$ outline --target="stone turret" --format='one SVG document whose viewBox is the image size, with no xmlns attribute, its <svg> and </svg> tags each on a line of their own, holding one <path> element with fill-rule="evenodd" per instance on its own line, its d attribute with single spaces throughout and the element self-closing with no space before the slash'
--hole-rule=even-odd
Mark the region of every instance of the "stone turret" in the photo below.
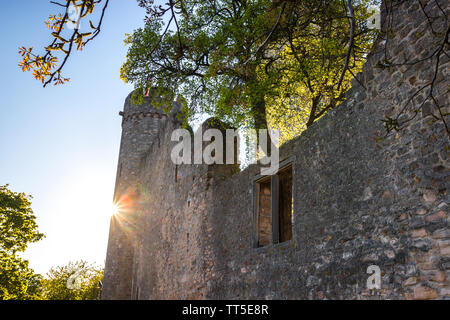
<svg viewBox="0 0 450 320">
<path fill-rule="evenodd" d="M 281 170 L 270 181 L 261 176 L 260 165 L 251 165 L 239 172 L 214 164 L 176 165 L 170 159 L 176 142 L 171 140 L 171 132 L 177 125 L 149 99 L 143 106 L 133 106 L 127 98 L 123 114 L 124 120 L 115 199 L 125 207 L 112 219 L 102 299 L 328 299 L 450 299 L 450 265 L 448 132 L 445 123 L 434 120 L 440 108 L 424 100 L 429 88 L 422 87 L 433 80 L 435 100 L 442 106 L 442 112 L 449 112 L 448 81 L 449 60 L 442 51 L 439 62 L 443 63 L 436 69 L 436 57 L 424 60 L 445 42 L 441 30 L 448 30 L 450 5 L 441 1 L 384 0 L 381 9 L 381 27 L 387 39 L 380 38 L 346 96 L 346 100 L 318 120 L 298 137 L 280 147 Z M 403 129 L 386 135 L 383 120 L 401 111 L 407 112 Z M 386 55 L 394 62 L 411 61 L 418 62 L 399 67 L 383 67 Z M 209 120 L 199 130 L 218 127 Z M 411 100 L 411 110 L 404 109 Z M 415 111 L 425 101 L 420 113 Z M 440 32 L 432 32 L 430 24 Z M 280 237 L 281 230 L 287 237 Z"/>
<path fill-rule="evenodd" d="M 140 188 L 139 177 L 141 162 L 152 149 L 159 144 L 159 137 L 161 129 L 167 126 L 168 122 L 177 122 L 176 117 L 180 111 L 180 104 L 169 100 L 168 95 L 161 95 L 159 90 L 153 89 L 140 105 L 132 103 L 132 91 L 125 100 L 124 109 L 120 114 L 122 118 L 122 133 L 118 164 L 114 197 L 114 202 L 119 208 L 119 212 L 111 218 L 110 231 L 105 268 L 104 286 L 102 295 L 102 299 L 130 299 L 132 284 L 132 265 L 134 257 L 135 227 L 136 213 L 138 209 Z"/>
<path fill-rule="evenodd" d="M 161 129 L 168 120 L 174 121 L 176 116 L 180 110 L 179 104 L 172 102 L 171 105 L 164 101 L 165 98 L 155 94 L 144 97 L 143 105 L 132 104 L 132 91 L 125 100 L 124 111 L 119 113 L 123 117 L 122 126 L 122 134 L 117 176 L 117 181 L 115 194 L 120 193 L 123 188 L 127 188 L 134 183 L 137 174 L 139 170 L 140 161 L 151 149 L 152 143 L 158 143 L 158 136 Z M 149 94 L 156 93 L 156 88 L 155 90 Z"/>
</svg>

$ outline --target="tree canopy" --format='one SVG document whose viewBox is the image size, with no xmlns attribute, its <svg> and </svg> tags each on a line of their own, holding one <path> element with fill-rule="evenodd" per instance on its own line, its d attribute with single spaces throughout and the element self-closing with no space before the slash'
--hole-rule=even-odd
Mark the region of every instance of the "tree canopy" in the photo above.
<svg viewBox="0 0 450 320">
<path fill-rule="evenodd" d="M 291 116 L 302 114 L 301 120 L 304 126 L 308 126 L 343 99 L 352 75 L 358 73 L 375 37 L 375 32 L 367 27 L 366 21 L 370 15 L 369 8 L 375 1 L 278 1 L 260 0 L 256 1 L 227 0 L 223 1 L 170 1 L 168 8 L 155 7 L 151 1 L 141 1 L 141 5 L 147 8 L 148 15 L 145 27 L 137 30 L 126 38 L 125 43 L 130 45 L 126 62 L 121 69 L 121 76 L 124 81 L 134 83 L 141 93 L 152 87 L 170 88 L 188 100 L 191 114 L 202 112 L 210 113 L 237 126 L 248 126 L 258 128 L 267 128 L 267 120 L 269 113 L 275 119 L 282 115 L 286 118 L 286 107 L 291 108 Z M 282 122 L 272 122 L 273 126 L 289 122 L 291 118 Z M 165 19 L 165 13 L 176 12 Z"/>
<path fill-rule="evenodd" d="M 0 299 L 31 299 L 38 295 L 40 277 L 34 274 L 33 270 L 28 267 L 28 261 L 24 260 L 18 256 L 18 253 L 25 251 L 29 243 L 37 242 L 45 236 L 37 230 L 36 218 L 31 208 L 31 197 L 23 193 L 12 192 L 7 186 L 0 186 Z"/>
<path fill-rule="evenodd" d="M 47 300 L 96 300 L 100 299 L 101 287 L 101 282 L 103 279 L 103 268 L 96 266 L 85 261 L 81 260 L 82 261 L 70 262 L 65 265 L 55 267 L 50 269 L 46 276 L 42 281 L 43 298 Z"/>
<path fill-rule="evenodd" d="M 104 16 L 110 0 L 65 0 L 64 3 L 50 1 L 63 11 L 56 14 L 50 14 L 45 23 L 47 27 L 50 31 L 53 39 L 44 49 L 44 53 L 38 53 L 31 47 L 23 46 L 19 48 L 19 54 L 23 57 L 18 66 L 24 71 L 32 71 L 34 77 L 43 83 L 44 87 L 52 83 L 55 85 L 63 84 L 70 79 L 62 76 L 62 71 L 74 49 L 81 51 L 88 43 L 97 37 L 100 32 Z M 96 24 L 91 20 L 89 20 L 89 29 L 85 32 L 81 32 L 80 24 L 82 19 L 92 18 L 95 10 L 100 5 L 102 8 Z"/>
<path fill-rule="evenodd" d="M 188 103 L 187 114 L 191 116 L 205 112 L 231 122 L 234 126 L 264 128 L 268 126 L 280 129 L 286 138 L 296 135 L 342 101 L 353 77 L 358 73 L 376 37 L 384 42 L 384 56 L 379 62 L 379 67 L 388 68 L 406 66 L 427 61 L 436 75 L 446 54 L 450 30 L 446 13 L 437 0 L 430 1 L 425 4 L 418 0 L 414 0 L 420 7 L 428 22 L 434 19 L 445 19 L 445 31 L 434 30 L 433 23 L 428 23 L 432 34 L 441 38 L 431 55 L 414 60 L 398 62 L 398 57 L 390 57 L 388 48 L 395 8 L 405 1 L 357 0 L 208 0 L 204 1 L 180 0 L 155 1 L 151 0 L 136 0 L 146 11 L 145 26 L 126 36 L 125 44 L 130 45 L 126 62 L 121 69 L 121 79 L 136 86 L 134 98 L 141 102 L 144 94 L 155 87 L 165 91 L 172 91 Z M 60 3 L 51 1 L 60 9 L 59 13 L 50 15 L 46 22 L 53 39 L 40 54 L 31 47 L 22 46 L 19 51 L 22 57 L 19 65 L 23 71 L 32 71 L 34 76 L 46 86 L 51 83 L 62 84 L 70 80 L 61 74 L 73 51 L 82 49 L 100 33 L 109 0 L 65 0 Z M 417 90 L 395 117 L 383 119 L 387 132 L 398 130 L 411 119 L 400 121 L 401 116 L 410 111 L 417 115 L 428 101 L 436 107 L 435 120 L 442 121 L 450 135 L 444 113 L 433 92 L 437 77 L 432 77 L 425 86 Z M 385 12 L 386 22 L 381 31 L 368 29 L 367 21 L 374 7 L 382 5 Z M 414 107 L 414 98 L 423 93 L 427 95 L 419 107 Z M 434 16 L 427 13 L 428 7 L 434 7 Z M 89 28 L 81 31 L 81 20 Z"/>
<path fill-rule="evenodd" d="M 188 102 L 190 116 L 206 112 L 238 126 L 266 128 L 269 114 L 275 119 L 295 113 L 294 122 L 298 122 L 300 113 L 303 125 L 308 126 L 339 102 L 348 88 L 349 79 L 359 71 L 363 60 L 374 39 L 374 34 L 365 23 L 369 15 L 369 5 L 379 2 L 375 0 L 345 0 L 319 1 L 225 0 L 215 1 L 169 0 L 164 4 L 157 4 L 152 0 L 138 0 L 139 5 L 145 9 L 147 13 L 144 26 L 126 37 L 125 43 L 130 45 L 126 62 L 121 69 L 122 80 L 135 84 L 138 100 L 149 89 L 155 87 L 171 90 Z M 52 34 L 53 40 L 45 49 L 44 54 L 38 54 L 31 48 L 21 47 L 19 51 L 23 58 L 20 64 L 23 71 L 33 71 L 35 77 L 46 85 L 50 83 L 60 84 L 69 80 L 60 74 L 73 48 L 80 50 L 100 33 L 102 23 L 109 0 L 68 0 L 57 5 L 64 12 L 50 15 L 46 23 Z M 89 30 L 81 31 L 80 24 L 81 19 L 89 19 Z M 296 106 L 286 113 L 286 105 L 292 106 L 294 100 Z"/>
</svg>

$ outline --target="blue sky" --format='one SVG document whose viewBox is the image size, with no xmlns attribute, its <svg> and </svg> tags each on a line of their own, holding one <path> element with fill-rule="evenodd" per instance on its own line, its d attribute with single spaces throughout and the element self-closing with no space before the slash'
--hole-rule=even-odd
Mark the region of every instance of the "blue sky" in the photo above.
<svg viewBox="0 0 450 320">
<path fill-rule="evenodd" d="M 125 58 L 126 48 L 123 43 L 124 35 L 143 25 L 144 10 L 138 7 L 136 0 L 111 0 L 104 21 L 101 34 L 81 52 L 77 52 L 70 58 L 64 73 L 72 80 L 64 86 L 49 86 L 45 89 L 28 73 L 23 73 L 17 65 L 19 61 L 18 47 L 23 45 L 41 49 L 50 42 L 50 34 L 43 22 L 49 14 L 57 12 L 57 8 L 46 0 L 5 0 L 1 2 L 0 19 L 2 34 L 0 56 L 1 75 L 0 80 L 0 185 L 9 183 L 12 190 L 33 195 L 33 207 L 41 233 L 45 233 L 46 239 L 30 246 L 24 256 L 37 273 L 46 273 L 50 267 L 81 259 L 103 265 L 105 259 L 112 199 L 121 131 L 121 119 L 117 113 L 123 108 L 123 101 L 132 88 L 119 79 L 119 69 Z"/>
</svg>

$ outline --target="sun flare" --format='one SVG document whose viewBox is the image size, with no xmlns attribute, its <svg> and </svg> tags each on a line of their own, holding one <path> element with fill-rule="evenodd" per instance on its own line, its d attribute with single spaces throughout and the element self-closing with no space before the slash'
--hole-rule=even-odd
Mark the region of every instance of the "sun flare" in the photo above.
<svg viewBox="0 0 450 320">
<path fill-rule="evenodd" d="M 119 208 L 117 204 L 113 203 L 112 203 L 111 207 L 111 211 L 112 215 L 117 215 L 119 212 Z"/>
</svg>

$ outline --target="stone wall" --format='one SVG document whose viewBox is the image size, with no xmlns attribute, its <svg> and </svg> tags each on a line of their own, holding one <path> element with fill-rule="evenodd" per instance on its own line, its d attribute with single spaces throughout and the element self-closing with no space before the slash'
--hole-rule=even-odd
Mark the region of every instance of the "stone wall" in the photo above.
<svg viewBox="0 0 450 320">
<path fill-rule="evenodd" d="M 449 139 L 442 122 L 432 121 L 433 106 L 429 105 L 399 132 L 379 140 L 384 131 L 381 119 L 399 112 L 405 103 L 429 78 L 432 69 L 429 61 L 395 68 L 376 68 L 377 63 L 384 56 L 383 43 L 379 43 L 365 65 L 363 71 L 354 82 L 345 102 L 322 118 L 297 138 L 283 145 L 280 151 L 281 160 L 291 159 L 293 168 L 293 240 L 284 243 L 255 248 L 255 178 L 260 172 L 258 166 L 252 165 L 238 174 L 227 166 L 187 165 L 175 166 L 170 159 L 170 152 L 175 143 L 170 141 L 171 133 L 178 125 L 172 121 L 162 122 L 155 136 L 145 137 L 152 142 L 148 149 L 136 159 L 126 158 L 140 147 L 133 146 L 118 162 L 134 161 L 131 165 L 138 165 L 136 184 L 137 194 L 132 206 L 125 215 L 132 223 L 132 258 L 123 255 L 120 248 L 111 244 L 117 232 L 112 228 L 105 277 L 104 298 L 163 299 L 421 299 L 450 298 L 450 231 L 448 225 Z M 416 1 L 396 1 L 390 50 L 395 57 L 407 56 L 419 59 L 428 55 L 438 39 L 427 28 L 428 21 Z M 449 58 L 443 58 L 436 84 L 436 98 L 448 108 L 448 92 Z M 368 290 L 366 286 L 368 265 L 378 265 L 382 273 L 381 290 Z M 123 275 L 119 275 L 108 261 L 115 261 L 115 265 L 122 265 Z M 429 11 L 437 10 L 429 0 Z"/>
<path fill-rule="evenodd" d="M 104 285 L 102 297 L 106 299 L 129 299 L 132 288 L 132 271 L 134 258 L 136 235 L 136 206 L 140 203 L 141 183 L 141 167 L 143 159 L 148 153 L 153 153 L 159 146 L 159 136 L 161 128 L 165 128 L 166 123 L 176 123 L 173 117 L 179 109 L 175 106 L 172 116 L 168 116 L 162 111 L 165 105 L 159 101 L 156 108 L 152 97 L 146 97 L 142 106 L 131 103 L 132 92 L 125 100 L 124 111 L 119 114 L 123 117 L 122 124 L 122 133 L 114 198 L 114 202 L 120 206 L 120 213 L 112 217 L 111 221 L 105 269 Z"/>
</svg>

